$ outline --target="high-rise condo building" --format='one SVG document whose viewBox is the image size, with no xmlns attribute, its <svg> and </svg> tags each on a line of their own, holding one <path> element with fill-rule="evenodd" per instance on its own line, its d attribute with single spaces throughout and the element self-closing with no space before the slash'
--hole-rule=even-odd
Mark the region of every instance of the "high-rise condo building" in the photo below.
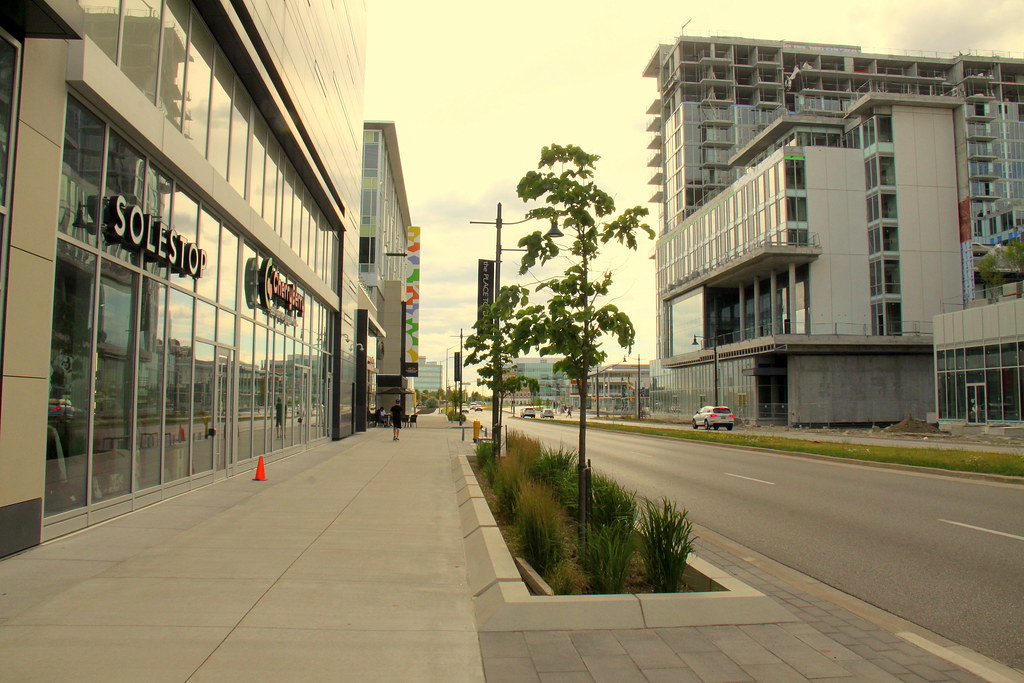
<svg viewBox="0 0 1024 683">
<path fill-rule="evenodd" d="M 856 47 L 721 37 L 684 38 L 658 48 L 643 74 L 658 81 L 658 98 L 650 105 L 653 200 L 661 207 L 656 256 L 658 300 L 658 361 L 654 370 L 653 411 L 686 418 L 705 402 L 728 404 L 746 421 L 800 424 L 894 422 L 909 416 L 924 418 L 935 410 L 932 368 L 932 317 L 972 299 L 976 288 L 973 255 L 976 245 L 1018 238 L 1024 218 L 1024 60 L 993 55 L 922 56 L 868 54 Z"/>
</svg>

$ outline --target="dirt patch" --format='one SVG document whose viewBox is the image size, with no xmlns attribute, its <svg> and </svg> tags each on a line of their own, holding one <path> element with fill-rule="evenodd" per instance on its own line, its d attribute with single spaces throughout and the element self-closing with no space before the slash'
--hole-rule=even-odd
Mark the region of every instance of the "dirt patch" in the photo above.
<svg viewBox="0 0 1024 683">
<path fill-rule="evenodd" d="M 900 434 L 938 434 L 942 432 L 935 426 L 924 421 L 912 418 L 906 418 L 900 422 L 892 425 L 882 430 L 882 432 Z"/>
</svg>

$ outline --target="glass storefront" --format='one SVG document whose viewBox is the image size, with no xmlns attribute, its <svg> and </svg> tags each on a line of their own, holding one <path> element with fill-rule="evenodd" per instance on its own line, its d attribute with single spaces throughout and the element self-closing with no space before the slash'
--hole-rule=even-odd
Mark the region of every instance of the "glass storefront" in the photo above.
<svg viewBox="0 0 1024 683">
<path fill-rule="evenodd" d="M 940 420 L 974 423 L 1019 422 L 1024 420 L 1024 342 L 1010 341 L 1006 342 L 936 350 L 935 365 L 937 372 L 937 406 Z"/>
<path fill-rule="evenodd" d="M 68 97 L 62 171 L 50 363 L 44 511 L 47 517 L 124 498 L 146 490 L 231 469 L 236 463 L 327 437 L 332 363 L 331 310 L 310 296 L 284 272 L 262 270 L 282 288 L 269 303 L 256 296 L 257 272 L 268 267 L 270 254 L 253 244 L 132 145 L 130 141 L 73 98 Z M 206 256 L 195 277 L 189 276 L 162 250 L 172 250 L 170 237 L 152 224 L 175 231 L 177 248 L 196 247 Z M 168 239 L 151 250 L 134 245 L 116 236 L 116 207 L 127 216 L 126 235 L 133 229 Z"/>
</svg>

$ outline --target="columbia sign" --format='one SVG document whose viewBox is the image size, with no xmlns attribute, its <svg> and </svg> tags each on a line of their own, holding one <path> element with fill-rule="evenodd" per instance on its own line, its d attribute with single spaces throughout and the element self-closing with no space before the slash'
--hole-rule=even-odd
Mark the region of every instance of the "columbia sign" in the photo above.
<svg viewBox="0 0 1024 683">
<path fill-rule="evenodd" d="M 164 225 L 157 217 L 144 213 L 138 205 L 132 204 L 121 194 L 107 198 L 104 224 L 107 240 L 119 243 L 126 248 L 143 254 L 146 259 L 168 265 L 172 273 L 197 279 L 202 276 L 207 264 L 207 255 L 205 251 Z"/>
<path fill-rule="evenodd" d="M 296 285 L 287 281 L 278 269 L 274 266 L 272 258 L 266 258 L 260 268 L 258 282 L 259 305 L 265 309 L 269 309 L 275 306 L 280 306 L 288 312 L 300 317 L 304 314 L 305 299 Z"/>
</svg>

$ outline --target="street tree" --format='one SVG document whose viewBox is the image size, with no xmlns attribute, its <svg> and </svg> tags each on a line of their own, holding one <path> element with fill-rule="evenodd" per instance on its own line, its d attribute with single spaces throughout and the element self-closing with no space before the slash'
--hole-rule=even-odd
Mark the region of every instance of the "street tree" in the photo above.
<svg viewBox="0 0 1024 683">
<path fill-rule="evenodd" d="M 1017 281 L 1024 277 L 1024 241 L 1015 240 L 1000 246 L 977 262 L 977 268 L 979 274 L 988 287 L 992 288 L 1001 286 L 1007 282 L 1007 275 L 1011 276 L 1013 281 Z"/>
<path fill-rule="evenodd" d="M 586 437 L 586 410 L 590 369 L 600 365 L 607 355 L 601 348 L 600 338 L 611 334 L 621 347 L 631 349 L 635 338 L 634 328 L 627 314 L 611 303 L 603 303 L 613 282 L 611 272 L 591 272 L 602 245 L 613 241 L 635 251 L 639 233 L 653 239 L 655 232 L 641 219 L 648 214 L 648 209 L 638 206 L 626 209 L 616 217 L 613 198 L 593 181 L 595 166 L 600 157 L 573 145 L 552 145 L 542 149 L 538 169 L 527 172 L 517 186 L 517 195 L 526 202 L 538 201 L 544 204 L 530 210 L 526 217 L 558 221 L 563 233 L 572 240 L 568 247 L 562 248 L 547 234 L 537 231 L 520 239 L 519 246 L 525 250 L 519 271 L 523 274 L 536 265 L 544 266 L 556 258 L 567 257 L 569 264 L 563 275 L 543 280 L 535 288 L 548 294 L 547 304 L 521 312 L 527 337 L 522 341 L 537 349 L 541 355 L 560 355 L 564 358 L 554 364 L 554 370 L 563 372 L 579 386 L 580 416 L 578 440 L 580 534 L 585 537 L 588 503 L 585 481 L 587 464 Z"/>
<path fill-rule="evenodd" d="M 477 370 L 478 384 L 488 387 L 498 398 L 498 415 L 494 416 L 492 437 L 495 454 L 500 453 L 500 432 L 501 418 L 505 397 L 522 389 L 539 390 L 539 384 L 536 379 L 518 375 L 508 371 L 513 361 L 530 348 L 529 326 L 542 307 L 529 304 L 529 291 L 521 286 L 504 286 L 499 289 L 493 303 L 481 306 L 479 317 L 474 327 L 474 332 L 466 339 L 464 347 L 468 352 L 464 360 L 464 365 L 480 365 Z"/>
</svg>

